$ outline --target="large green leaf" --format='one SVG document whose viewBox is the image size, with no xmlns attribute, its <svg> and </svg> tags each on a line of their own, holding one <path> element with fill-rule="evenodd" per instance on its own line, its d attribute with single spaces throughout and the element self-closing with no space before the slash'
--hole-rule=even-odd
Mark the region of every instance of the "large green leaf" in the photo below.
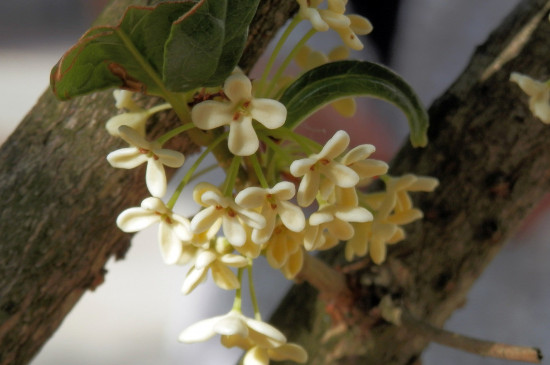
<svg viewBox="0 0 550 365">
<path fill-rule="evenodd" d="M 411 131 L 410 136 L 411 143 L 416 147 L 427 145 L 428 116 L 418 97 L 409 85 L 399 76 L 385 67 L 373 63 L 360 61 L 340 61 L 323 65 L 307 72 L 300 77 L 286 89 L 280 100 L 286 107 L 288 112 L 285 127 L 294 128 L 311 114 L 327 104 L 341 98 L 353 96 L 368 96 L 378 98 L 389 102 L 400 108 L 407 117 Z"/>
<path fill-rule="evenodd" d="M 243 51 L 249 24 L 260 0 L 201 0 L 197 1 L 164 2 L 152 7 L 129 7 L 118 26 L 101 26 L 90 29 L 60 60 L 51 72 L 51 86 L 57 97 L 63 100 L 97 90 L 115 87 L 157 95 L 164 95 L 167 91 L 180 92 L 203 86 L 221 85 L 236 65 Z M 243 16 L 236 14 L 234 9 L 241 9 Z"/>
<path fill-rule="evenodd" d="M 182 17 L 175 23 L 166 45 L 165 65 L 164 72 L 166 83 L 169 89 L 176 91 L 183 91 L 202 86 L 214 86 L 221 85 L 237 64 L 243 52 L 248 32 L 248 27 L 256 11 L 259 0 L 210 0 L 195 11 L 190 12 Z"/>
</svg>

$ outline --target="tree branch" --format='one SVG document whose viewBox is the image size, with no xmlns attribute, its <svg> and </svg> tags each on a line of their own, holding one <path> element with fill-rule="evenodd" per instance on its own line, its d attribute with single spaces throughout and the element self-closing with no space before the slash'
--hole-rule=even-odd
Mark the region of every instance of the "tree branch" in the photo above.
<svg viewBox="0 0 550 365">
<path fill-rule="evenodd" d="M 410 313 L 403 312 L 401 316 L 401 325 L 420 336 L 425 337 L 428 341 L 433 342 L 477 355 L 508 360 L 526 362 L 540 364 L 543 357 L 540 349 L 532 347 L 527 347 L 482 340 L 447 331 L 443 329 L 435 327 L 425 322 L 419 320 L 410 315 Z"/>
</svg>

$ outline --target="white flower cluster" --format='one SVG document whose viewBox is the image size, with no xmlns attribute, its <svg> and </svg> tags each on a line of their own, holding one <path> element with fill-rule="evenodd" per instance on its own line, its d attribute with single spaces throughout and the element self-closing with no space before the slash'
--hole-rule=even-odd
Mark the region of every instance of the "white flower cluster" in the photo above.
<svg viewBox="0 0 550 365">
<path fill-rule="evenodd" d="M 116 125 L 116 134 L 130 146 L 113 152 L 106 157 L 111 166 L 128 169 L 147 163 L 145 181 L 151 196 L 144 199 L 140 206 L 127 209 L 118 216 L 117 225 L 125 232 L 136 232 L 158 222 L 158 240 L 163 261 L 170 265 L 190 265 L 182 286 L 183 294 L 190 293 L 211 274 L 216 286 L 226 290 L 237 290 L 236 303 L 240 303 L 242 269 L 251 270 L 252 260 L 263 254 L 271 266 L 281 271 L 286 278 L 293 279 L 302 269 L 305 255 L 309 251 L 330 249 L 342 241 L 347 241 L 345 252 L 348 260 L 369 254 L 375 263 L 382 263 L 386 256 L 386 246 L 402 240 L 405 234 L 401 226 L 421 217 L 423 212 L 413 207 L 408 192 L 431 191 L 438 185 L 436 179 L 411 175 L 400 177 L 387 177 L 388 164 L 370 158 L 376 148 L 368 143 L 350 149 L 350 136 L 343 130 L 336 132 L 317 153 L 306 155 L 302 152 L 277 155 L 269 146 L 270 131 L 277 129 L 282 134 L 295 133 L 282 128 L 286 118 L 286 108 L 277 100 L 254 98 L 251 81 L 239 71 L 227 79 L 223 88 L 192 107 L 188 128 L 224 130 L 228 125 L 229 133 L 214 133 L 227 139 L 232 162 L 222 189 L 208 182 L 201 182 L 193 189 L 193 199 L 201 209 L 192 217 L 185 217 L 173 211 L 174 199 L 165 204 L 162 199 L 166 192 L 166 176 L 164 167 L 181 167 L 186 159 L 180 152 L 163 148 L 162 143 L 184 129 L 178 129 L 155 141 L 148 141 L 145 136 L 145 122 L 152 113 L 167 108 L 163 105 L 147 110 L 139 108 L 127 93 L 115 93 L 117 106 L 130 111 L 111 119 L 106 126 L 112 131 Z M 246 318 L 242 313 L 238 304 L 228 314 L 198 322 L 182 332 L 179 339 L 183 342 L 203 341 L 220 333 L 223 346 L 232 347 L 236 346 L 245 350 L 244 365 L 268 364 L 270 360 L 291 360 L 302 363 L 307 362 L 307 353 L 299 345 L 287 343 L 285 336 L 272 326 L 257 319 Z M 357 189 L 379 176 L 386 182 L 386 192 L 366 194 Z M 278 147 L 282 152 L 293 138 L 278 138 Z M 241 169 L 249 179 L 236 184 L 236 177 Z M 288 155 L 294 160 L 289 165 L 282 163 Z M 326 18 L 335 9 L 319 12 Z M 279 181 L 280 176 L 292 177 L 293 181 Z M 330 6 L 337 6 L 341 1 L 333 0 Z M 263 127 L 254 127 L 253 121 L 259 122 Z M 265 143 L 262 147 L 257 132 Z M 305 209 L 312 213 L 306 218 Z"/>
<path fill-rule="evenodd" d="M 338 33 L 344 43 L 350 48 L 355 50 L 359 50 L 363 49 L 363 45 L 356 35 L 365 35 L 371 32 L 373 28 L 371 23 L 365 18 L 361 16 L 353 14 L 349 15 L 345 15 L 346 6 L 347 0 L 327 0 L 326 10 L 319 7 L 323 5 L 324 0 L 296 0 L 300 6 L 299 14 L 302 18 L 307 19 L 311 22 L 314 29 L 323 32 L 332 29 Z"/>
</svg>

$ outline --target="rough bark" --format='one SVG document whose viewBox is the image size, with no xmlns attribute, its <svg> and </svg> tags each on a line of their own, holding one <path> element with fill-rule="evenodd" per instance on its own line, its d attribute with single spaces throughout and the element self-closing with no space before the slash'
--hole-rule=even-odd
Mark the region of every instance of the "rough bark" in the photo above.
<svg viewBox="0 0 550 365">
<path fill-rule="evenodd" d="M 508 81 L 511 71 L 522 72 L 542 80 L 550 78 L 550 24 L 548 20 L 549 0 L 523 1 L 484 44 L 478 47 L 468 67 L 444 95 L 435 101 L 429 110 L 431 124 L 429 132 L 430 143 L 426 149 L 414 149 L 408 145 L 404 146 L 391 164 L 390 173 L 396 175 L 409 172 L 440 178 L 440 187 L 433 194 L 418 194 L 417 203 L 425 213 L 424 220 L 408 227 L 408 239 L 391 248 L 387 262 L 379 267 L 366 262 L 366 268 L 352 272 L 347 277 L 355 295 L 353 303 L 337 303 L 320 300 L 312 301 L 314 290 L 305 284 L 294 287 L 274 315 L 274 323 L 293 340 L 306 345 L 312 364 L 415 364 L 427 342 L 405 326 L 395 326 L 382 320 L 378 304 L 384 295 L 390 295 L 397 304 L 418 318 L 440 327 L 453 311 L 464 304 L 469 288 L 521 222 L 549 190 L 550 184 L 550 128 L 532 116 L 527 106 L 527 98 L 516 85 Z M 341 250 L 324 255 L 333 265 L 345 265 Z M 533 25 L 532 33 L 522 38 L 517 36 Z M 326 309 L 337 321 L 327 320 Z"/>
<path fill-rule="evenodd" d="M 143 182 L 144 168 L 128 171 L 112 169 L 105 160 L 106 153 L 121 147 L 121 143 L 107 134 L 104 128 L 105 121 L 116 113 L 111 91 L 102 92 L 60 103 L 48 89 L 0 150 L 0 198 L 2 205 L 0 216 L 0 332 L 0 364 L 27 364 L 57 328 L 65 316 L 86 290 L 96 288 L 103 280 L 105 263 L 111 256 L 122 257 L 129 246 L 130 235 L 121 233 L 114 223 L 119 212 L 129 207 L 139 205 L 142 198 L 147 195 Z M 268 17 L 257 16 L 251 28 L 252 39 L 243 68 L 247 69 L 253 64 L 274 33 L 296 9 L 296 2 L 289 0 L 279 1 L 267 0 L 261 2 L 259 14 L 272 14 Z M 154 0 L 113 0 L 96 24 L 116 24 L 127 5 L 150 5 L 160 1 Z M 147 128 L 155 137 L 169 130 L 177 121 L 169 112 L 158 116 L 171 123 L 156 124 L 154 119 Z M 186 138 L 180 138 L 174 142 L 182 152 L 191 152 L 196 149 Z"/>
</svg>

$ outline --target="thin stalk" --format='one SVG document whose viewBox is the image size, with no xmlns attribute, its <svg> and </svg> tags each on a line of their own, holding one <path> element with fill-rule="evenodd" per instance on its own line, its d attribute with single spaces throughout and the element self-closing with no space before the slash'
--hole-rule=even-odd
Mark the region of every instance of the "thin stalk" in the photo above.
<svg viewBox="0 0 550 365">
<path fill-rule="evenodd" d="M 269 86 L 268 91 L 264 94 L 267 98 L 270 95 L 277 82 L 290 63 L 295 57 L 300 50 L 314 34 L 318 32 L 312 27 L 302 38 L 295 46 L 291 52 L 287 56 L 283 62 L 279 67 L 275 75 L 272 79 Z"/>
<path fill-rule="evenodd" d="M 250 155 L 250 159 L 252 163 L 253 168 L 262 188 L 267 189 L 269 188 L 267 181 L 257 157 L 256 154 Z"/>
<path fill-rule="evenodd" d="M 195 128 L 195 124 L 189 123 L 184 125 L 183 125 L 173 129 L 165 134 L 158 138 L 157 138 L 156 142 L 160 144 L 161 146 L 169 140 L 179 134 L 189 130 L 193 128 Z"/>
<path fill-rule="evenodd" d="M 258 96 L 262 96 L 263 89 L 264 89 L 267 78 L 273 67 L 273 65 L 284 44 L 292 32 L 301 20 L 299 16 L 295 16 L 292 20 L 277 43 L 266 65 L 262 74 L 258 85 L 257 94 Z"/>
<path fill-rule="evenodd" d="M 252 260 L 249 260 L 248 271 L 248 279 L 250 296 L 254 311 L 254 315 L 256 320 L 260 321 L 262 320 L 260 311 L 257 299 L 255 292 L 255 288 L 253 282 L 253 267 Z"/>
<path fill-rule="evenodd" d="M 223 193 L 225 197 L 226 196 L 231 196 L 235 186 L 236 177 L 237 177 L 239 171 L 240 165 L 242 158 L 241 156 L 235 156 L 232 161 L 227 174 Z"/>
<path fill-rule="evenodd" d="M 237 276 L 240 284 L 241 284 L 236 290 L 234 302 L 231 310 L 235 310 L 239 312 L 242 312 L 242 292 L 241 287 L 242 285 L 243 268 L 239 268 Z"/>
</svg>

